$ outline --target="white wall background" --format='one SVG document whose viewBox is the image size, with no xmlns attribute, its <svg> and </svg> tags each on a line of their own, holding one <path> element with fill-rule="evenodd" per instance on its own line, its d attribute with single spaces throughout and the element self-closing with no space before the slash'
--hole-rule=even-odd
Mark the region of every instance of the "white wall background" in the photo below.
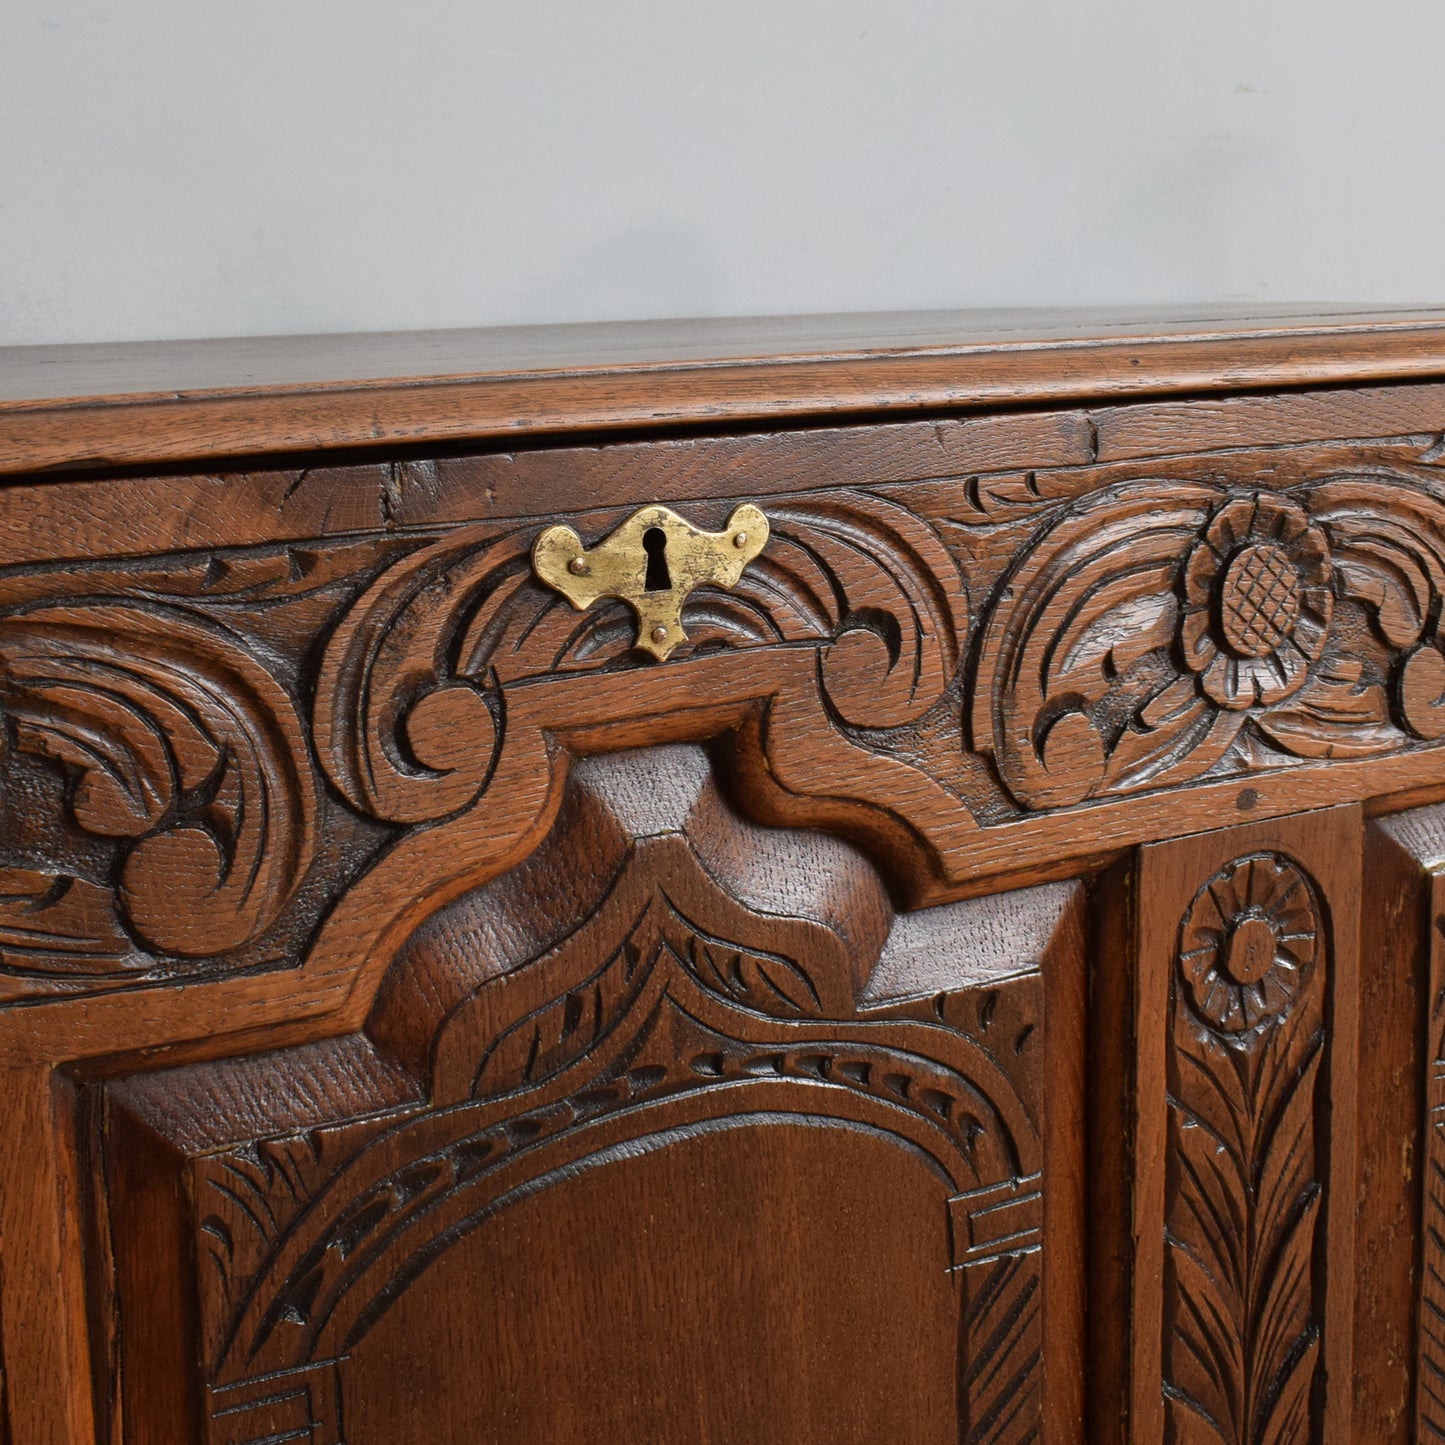
<svg viewBox="0 0 1445 1445">
<path fill-rule="evenodd" d="M 0 0 L 0 344 L 670 316 L 949 306 L 1265 300 L 1445 301 L 1445 0 L 549 0 Z"/>
</svg>

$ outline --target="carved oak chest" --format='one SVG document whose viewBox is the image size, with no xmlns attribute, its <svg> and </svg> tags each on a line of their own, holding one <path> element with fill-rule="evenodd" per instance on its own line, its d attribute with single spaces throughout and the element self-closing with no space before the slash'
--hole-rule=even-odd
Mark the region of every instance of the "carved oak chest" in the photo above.
<svg viewBox="0 0 1445 1445">
<path fill-rule="evenodd" d="M 0 1442 L 6 1445 L 820 1444 L 1417 1442 L 1445 1437 L 1445 314 L 915 315 L 0 352 Z"/>
</svg>

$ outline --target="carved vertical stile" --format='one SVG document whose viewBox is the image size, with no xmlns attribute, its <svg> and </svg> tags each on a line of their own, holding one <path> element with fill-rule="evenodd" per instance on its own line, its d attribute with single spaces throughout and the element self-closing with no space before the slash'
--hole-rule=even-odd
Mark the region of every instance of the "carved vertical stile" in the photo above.
<svg viewBox="0 0 1445 1445">
<path fill-rule="evenodd" d="M 11 1438 L 9 1424 L 9 1415 L 8 1394 L 3 1363 L 4 1355 L 4 1334 L 3 1301 L 0 1301 L 0 1445 L 10 1445 Z"/>
<path fill-rule="evenodd" d="M 45 1065 L 31 1068 L 0 1070 L 0 1245 L 0 1322 L 5 1344 L 5 1401 L 14 1445 L 37 1441 L 90 1442 L 95 1436 L 94 1404 L 89 1386 L 91 1357 L 85 1326 L 85 1264 L 73 1243 L 82 1235 L 79 1173 L 73 1119 L 74 1097 L 70 1082 Z M 24 1255 L 15 1248 L 17 1240 L 28 1248 Z"/>
<path fill-rule="evenodd" d="M 1236 859 L 1204 881 L 1185 915 L 1169 987 L 1163 1347 L 1166 1434 L 1184 1440 L 1203 1432 L 1227 1442 L 1303 1442 L 1316 1437 L 1315 1384 L 1326 1308 L 1314 1265 L 1322 1227 L 1325 1161 L 1319 1121 L 1324 1099 L 1326 926 L 1314 886 L 1297 864 L 1280 852 L 1255 852 Z"/>
<path fill-rule="evenodd" d="M 1120 1139 L 1130 1234 L 1123 1240 L 1100 1218 L 1101 1241 L 1118 1252 L 1128 1282 L 1113 1304 L 1124 1316 L 1098 1320 L 1127 1340 L 1127 1359 L 1111 1359 L 1109 1344 L 1099 1344 L 1103 1398 L 1118 1400 L 1119 1415 L 1095 1417 L 1105 1440 L 1207 1442 L 1211 1445 L 1331 1445 L 1349 1440 L 1353 1228 L 1356 973 L 1361 825 L 1357 810 L 1342 808 L 1144 847 L 1127 879 L 1117 880 L 1107 906 L 1124 914 L 1130 957 L 1101 957 L 1103 1007 L 1132 1034 L 1133 1063 L 1122 1075 L 1133 1118 L 1122 1133 L 1117 1111 L 1097 1117 L 1096 1127 Z"/>
<path fill-rule="evenodd" d="M 1433 876 L 1429 977 L 1428 1053 L 1424 1089 L 1425 1133 L 1422 1178 L 1423 1216 L 1422 1220 L 1417 1353 L 1417 1437 L 1422 1441 L 1445 1440 L 1445 961 L 1441 927 L 1445 927 L 1445 880 L 1438 872 Z"/>
</svg>

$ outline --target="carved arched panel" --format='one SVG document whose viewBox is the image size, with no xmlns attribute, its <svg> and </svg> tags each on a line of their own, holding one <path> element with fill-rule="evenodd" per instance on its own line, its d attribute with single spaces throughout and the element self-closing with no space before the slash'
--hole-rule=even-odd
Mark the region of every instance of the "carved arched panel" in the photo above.
<svg viewBox="0 0 1445 1445">
<path fill-rule="evenodd" d="M 1052 1314 L 1044 1304 L 1051 1131 L 1076 1126 L 1078 1061 L 1049 1056 L 1046 996 L 1082 984 L 1078 885 L 1065 884 L 900 915 L 875 869 L 853 846 L 823 833 L 759 828 L 735 814 L 700 747 L 672 747 L 590 759 L 573 766 L 553 827 L 524 861 L 433 914 L 398 953 L 361 1036 L 250 1059 L 144 1076 L 113 1088 L 115 1210 L 122 1219 L 155 1203 L 126 1185 L 129 1141 L 159 1139 L 175 1186 L 170 1225 L 189 1240 L 195 1272 L 167 1282 L 170 1315 L 120 1258 L 122 1324 L 138 1310 L 197 1323 L 204 1358 L 194 1381 L 159 1383 L 166 1338 L 126 1342 L 120 1377 L 148 1418 L 204 1416 L 212 1445 L 237 1445 L 304 1427 L 314 1440 L 430 1440 L 436 1420 L 501 1440 L 508 1420 L 577 1441 L 611 1418 L 623 1438 L 644 1438 L 657 1422 L 639 1363 L 648 1353 L 739 1438 L 768 1438 L 789 1419 L 809 1438 L 880 1439 L 901 1420 L 931 1420 L 938 1439 L 1025 1440 L 1041 1426 L 1045 1338 L 1079 1341 L 1064 1279 Z M 803 1309 L 814 1323 L 788 1346 L 768 1344 L 768 1318 Z M 368 1384 L 426 1360 L 429 1384 L 416 1396 Z M 556 1377 L 583 1315 L 596 1338 L 564 1388 Z M 546 1358 L 552 1405 L 535 1395 L 540 1365 L 515 1351 L 529 1337 Z M 798 1373 L 810 1382 L 786 1410 L 776 1381 Z M 587 1392 L 588 1426 L 567 1414 L 572 1389 Z M 467 1365 L 483 1339 L 506 1355 Z M 628 1252 L 625 1276 L 614 1268 L 607 1241 Z M 489 1325 L 477 1290 L 498 1292 Z M 931 1320 L 921 1348 L 906 1325 Z"/>
</svg>

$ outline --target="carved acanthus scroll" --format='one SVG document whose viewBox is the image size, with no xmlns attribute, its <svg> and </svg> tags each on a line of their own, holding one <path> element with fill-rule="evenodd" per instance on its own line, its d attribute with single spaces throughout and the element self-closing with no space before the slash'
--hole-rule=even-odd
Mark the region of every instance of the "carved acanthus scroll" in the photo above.
<svg viewBox="0 0 1445 1445">
<path fill-rule="evenodd" d="M 636 666 L 634 626 L 628 606 L 616 599 L 580 614 L 529 577 L 534 528 L 499 535 L 488 529 L 462 529 L 406 556 L 385 570 L 345 616 L 329 641 L 318 680 L 315 725 L 318 751 L 330 777 L 356 807 L 391 822 L 412 823 L 445 816 L 473 802 L 488 780 L 503 722 L 502 691 L 527 679 Z M 885 729 L 914 720 L 940 700 L 956 674 L 968 614 L 954 564 L 938 537 L 925 523 L 895 503 L 857 494 L 768 508 L 769 546 L 728 589 L 699 586 L 681 611 L 689 642 L 674 652 L 673 661 L 735 649 L 810 642 L 822 648 L 820 677 L 825 702 L 852 728 Z"/>
<path fill-rule="evenodd" d="M 294 704 L 281 683 L 222 631 L 178 610 L 98 600 L 88 604 L 41 606 L 0 615 L 0 713 L 6 726 L 0 765 L 17 784 L 0 803 L 19 813 L 9 823 L 0 902 L 0 971 L 22 978 L 99 979 L 153 967 L 157 955 L 192 961 L 234 950 L 260 934 L 287 906 L 311 856 L 315 786 Z M 49 772 L 30 775 L 30 788 L 49 791 L 56 811 L 47 816 L 24 786 L 26 759 L 44 760 Z"/>
<path fill-rule="evenodd" d="M 1434 484 L 1371 476 L 1334 476 L 1275 492 L 1188 482 L 1131 481 L 1067 505 L 1013 565 L 983 631 L 972 711 L 977 746 L 992 754 L 1010 794 L 1028 809 L 1060 809 L 1091 798 L 1178 786 L 1207 775 L 1249 773 L 1301 760 L 1394 753 L 1445 733 L 1445 662 L 1440 631 L 1445 595 L 1445 505 Z"/>
</svg>

